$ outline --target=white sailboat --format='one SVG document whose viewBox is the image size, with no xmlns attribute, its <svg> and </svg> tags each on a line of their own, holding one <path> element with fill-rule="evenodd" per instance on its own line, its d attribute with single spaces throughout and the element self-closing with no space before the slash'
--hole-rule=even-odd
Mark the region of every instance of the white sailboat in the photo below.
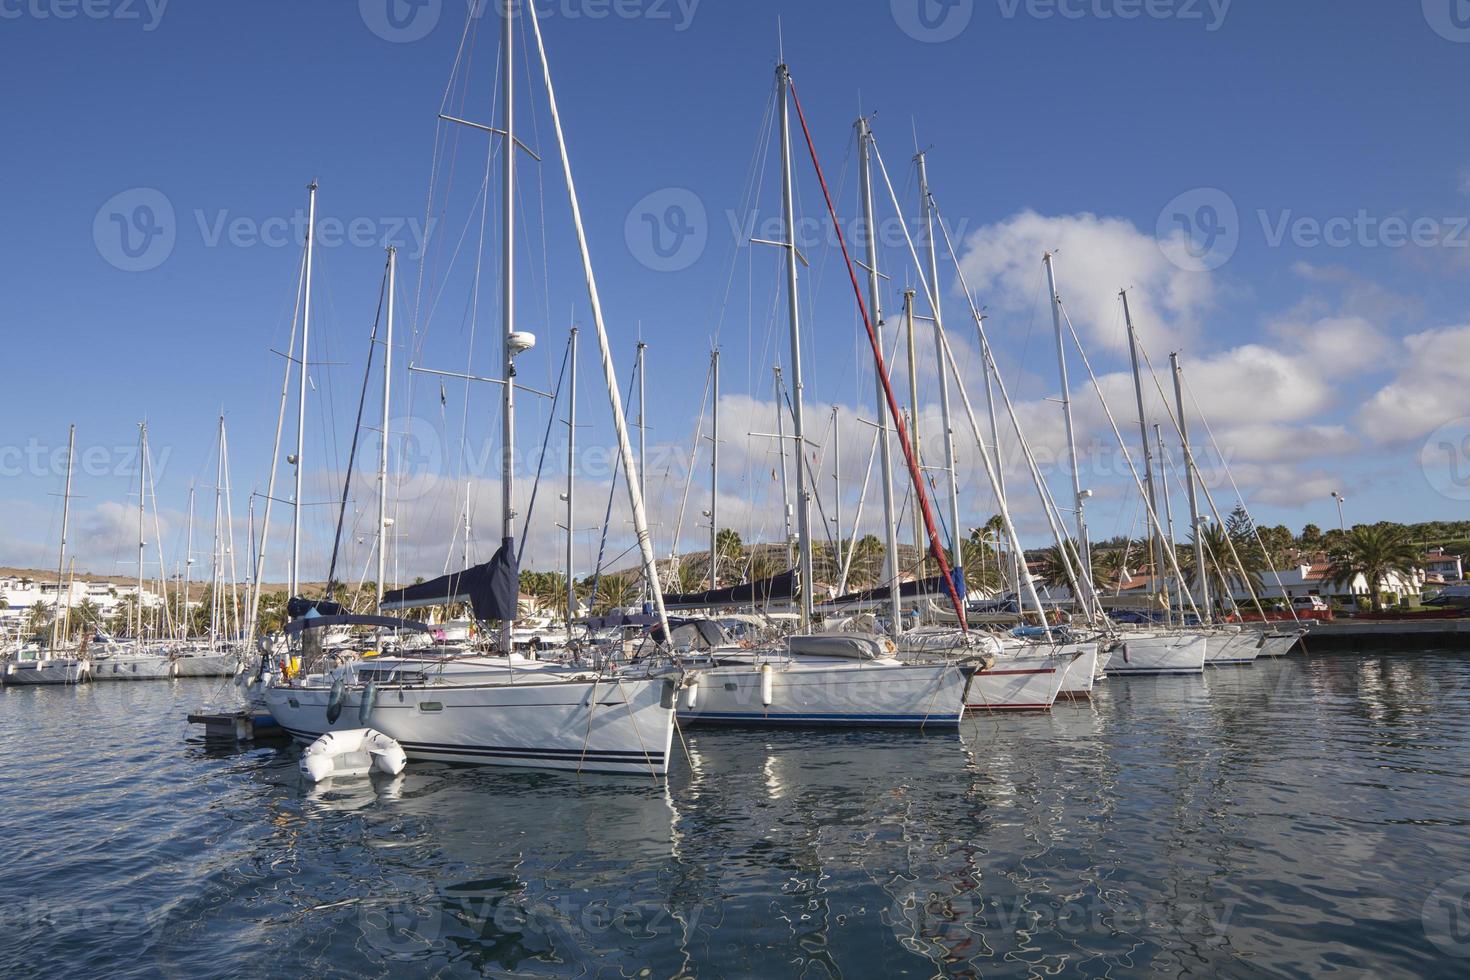
<svg viewBox="0 0 1470 980">
<path fill-rule="evenodd" d="M 67 470 L 64 491 L 57 579 L 57 604 L 54 610 L 50 645 L 44 649 L 37 646 L 22 645 L 16 650 L 15 655 L 4 667 L 3 680 L 6 685 L 71 685 L 89 680 L 91 665 L 86 659 L 76 656 L 58 656 L 60 644 L 65 638 L 61 634 L 65 617 L 62 610 L 63 574 L 65 563 L 73 469 L 75 438 L 75 424 L 69 429 Z"/>
<path fill-rule="evenodd" d="M 660 775 L 667 773 L 677 687 L 684 672 L 676 665 L 617 671 L 525 661 L 511 653 L 510 636 L 516 614 L 513 457 L 514 359 L 535 341 L 515 328 L 514 277 L 515 212 L 514 41 L 515 8 L 502 8 L 501 59 L 504 123 L 496 132 L 502 134 L 503 248 L 503 544 L 492 562 L 436 582 L 385 593 L 382 609 L 425 603 L 472 602 L 478 618 L 502 621 L 502 656 L 451 660 L 362 662 L 328 673 L 298 675 L 267 687 L 262 696 L 277 721 L 299 741 L 313 740 L 325 731 L 370 725 L 401 743 L 408 757 L 518 767 Z M 660 622 L 667 626 L 637 470 L 626 426 L 596 281 L 539 24 L 534 16 L 524 19 L 534 36 L 573 216 L 643 567 Z M 309 616 L 290 625 L 311 652 L 311 631 L 333 625 L 352 625 L 353 618 Z M 388 310 L 391 319 L 396 256 L 390 249 Z M 380 470 L 380 493 L 386 493 L 386 473 Z M 380 526 L 378 549 L 385 548 L 386 533 Z M 382 620 L 379 626 L 408 626 L 401 622 Z"/>
<path fill-rule="evenodd" d="M 881 637 L 859 634 L 809 634 L 813 624 L 813 567 L 808 470 L 798 448 L 795 506 L 800 578 L 800 634 L 759 649 L 717 648 L 702 662 L 702 676 L 688 687 L 679 709 L 680 723 L 768 726 L 957 727 L 963 714 L 967 688 L 983 659 L 979 656 L 934 662 L 893 657 Z M 790 339 L 792 441 L 799 448 L 805 445 L 802 361 L 789 108 L 795 98 L 787 65 L 777 67 L 781 159 L 783 240 L 775 244 L 785 250 L 786 294 Z M 897 569 L 896 529 L 891 486 L 891 463 L 886 439 L 881 438 L 883 465 L 888 576 L 893 631 L 902 631 Z M 880 421 L 896 415 L 880 357 L 877 364 Z M 863 193 L 866 211 L 871 217 L 872 199 L 867 163 L 868 144 L 863 137 Z M 873 235 L 869 235 L 869 270 L 875 267 Z M 866 120 L 859 121 L 860 134 L 865 133 Z M 871 285 L 876 310 L 877 285 Z"/>
</svg>

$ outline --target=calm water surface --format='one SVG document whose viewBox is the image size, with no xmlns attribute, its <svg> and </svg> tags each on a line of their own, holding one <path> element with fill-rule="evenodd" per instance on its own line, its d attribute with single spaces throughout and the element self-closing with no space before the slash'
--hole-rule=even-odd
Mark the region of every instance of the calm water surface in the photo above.
<svg viewBox="0 0 1470 980">
<path fill-rule="evenodd" d="M 0 976 L 424 975 L 821 977 L 971 975 L 1467 975 L 1470 962 L 1470 658 L 1430 655 L 1294 657 L 1194 678 L 1107 680 L 1091 705 L 1060 705 L 1050 716 L 977 718 L 957 736 L 689 732 L 688 757 L 666 783 L 413 764 L 403 777 L 315 790 L 298 780 L 293 749 L 212 750 L 192 740 L 184 716 L 218 687 L 212 680 L 2 691 L 0 706 Z"/>
</svg>

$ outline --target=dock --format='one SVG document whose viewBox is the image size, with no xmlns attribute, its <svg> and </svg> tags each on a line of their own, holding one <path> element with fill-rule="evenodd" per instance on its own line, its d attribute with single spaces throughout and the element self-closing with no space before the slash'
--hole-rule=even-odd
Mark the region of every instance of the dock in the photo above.
<svg viewBox="0 0 1470 980">
<path fill-rule="evenodd" d="M 202 711 L 187 715 L 189 724 L 199 724 L 204 726 L 206 740 L 243 742 L 252 741 L 261 738 L 274 738 L 283 736 L 284 732 L 269 713 L 241 709 L 232 711 Z"/>
<path fill-rule="evenodd" d="M 1316 622 L 1310 625 L 1304 644 L 1307 651 L 1362 651 L 1385 650 L 1402 651 L 1425 650 L 1470 650 L 1470 618 L 1437 618 L 1433 619 L 1345 619 Z"/>
</svg>

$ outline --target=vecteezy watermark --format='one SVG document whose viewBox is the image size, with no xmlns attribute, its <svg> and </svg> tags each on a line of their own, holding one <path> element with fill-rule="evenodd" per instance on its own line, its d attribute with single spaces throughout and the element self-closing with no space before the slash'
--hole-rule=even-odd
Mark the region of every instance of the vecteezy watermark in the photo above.
<svg viewBox="0 0 1470 980">
<path fill-rule="evenodd" d="M 1322 217 L 1298 214 L 1290 208 L 1275 212 L 1258 208 L 1254 216 L 1263 241 L 1269 248 L 1336 249 L 1470 248 L 1470 216 L 1434 216 L 1376 215 L 1363 208 L 1350 215 Z M 1231 259 L 1239 247 L 1250 222 L 1242 220 L 1235 201 L 1222 189 L 1209 187 L 1192 189 L 1175 197 L 1160 212 L 1156 226 L 1156 241 L 1169 262 L 1186 271 L 1210 271 L 1219 268 Z"/>
<path fill-rule="evenodd" d="M 1470 417 L 1460 417 L 1442 424 L 1428 436 L 1420 452 L 1420 464 L 1426 480 L 1433 489 L 1450 500 L 1470 501 Z"/>
<path fill-rule="evenodd" d="M 80 18 L 95 21 L 113 21 L 139 24 L 144 32 L 152 32 L 160 26 L 170 0 L 0 0 L 0 20 L 19 20 L 23 19 L 68 21 Z"/>
<path fill-rule="evenodd" d="M 457 891 L 452 895 L 432 895 L 420 899 L 366 902 L 361 909 L 358 925 L 369 945 L 387 959 L 418 959 L 446 945 L 446 936 L 476 937 L 482 940 L 516 936 L 557 947 L 563 955 L 589 946 L 601 946 L 619 936 L 635 942 L 694 931 L 712 908 L 703 904 L 686 907 L 676 907 L 626 896 L 594 897 L 469 894 Z"/>
<path fill-rule="evenodd" d="M 964 32 L 971 22 L 974 12 L 974 0 L 890 0 L 890 11 L 895 22 L 905 34 L 917 41 L 929 43 L 940 43 L 952 40 Z"/>
<path fill-rule="evenodd" d="M 539 19 L 589 20 L 598 21 L 612 18 L 624 20 L 645 20 L 671 23 L 675 32 L 687 31 L 692 24 L 701 0 L 471 0 L 468 16 L 476 20 L 489 14 L 498 17 L 508 11 L 513 17 L 529 5 Z M 359 15 L 371 32 L 387 42 L 406 43 L 421 40 L 433 32 L 443 18 L 443 0 L 358 0 Z"/>
<path fill-rule="evenodd" d="M 44 443 L 32 436 L 23 444 L 0 445 L 0 478 L 32 477 L 63 479 L 68 468 L 66 443 Z M 138 443 L 127 445 L 93 445 L 76 447 L 72 461 L 72 469 L 76 475 L 95 478 L 118 477 L 136 478 L 140 469 L 141 454 Z M 162 476 L 172 455 L 172 446 L 150 446 L 150 472 L 156 478 Z"/>
<path fill-rule="evenodd" d="M 116 194 L 101 206 L 95 216 L 93 226 L 94 243 L 102 258 L 118 269 L 128 272 L 151 271 L 164 263 L 173 252 L 177 238 L 177 225 L 174 207 L 165 194 L 153 188 L 133 188 Z"/>
<path fill-rule="evenodd" d="M 1470 957 L 1470 875 L 1461 875 L 1443 883 L 1430 894 L 1422 907 L 1421 920 L 1427 938 L 1443 952 L 1455 957 Z"/>
<path fill-rule="evenodd" d="M 1070 20 L 1135 20 L 1140 18 L 1202 23 L 1207 32 L 1216 32 L 1223 26 L 1234 0 L 996 0 L 1003 18 L 1010 20 L 1022 15 L 1039 20 L 1061 19 Z"/>
<path fill-rule="evenodd" d="M 1239 246 L 1241 229 L 1238 211 L 1230 196 L 1218 188 L 1197 188 L 1177 195 L 1161 211 L 1156 222 L 1156 240 L 1165 257 L 1176 266 L 1187 271 L 1200 272 L 1218 269 L 1230 260 Z"/>
<path fill-rule="evenodd" d="M 1458 43 L 1470 43 L 1470 0 L 1421 0 L 1424 18 L 1435 33 L 1447 40 Z"/>
<path fill-rule="evenodd" d="M 660 272 L 675 272 L 689 268 L 703 255 L 709 236 L 709 222 L 704 203 L 698 195 L 686 188 L 676 187 L 657 190 L 645 196 L 631 208 L 625 220 L 625 241 L 633 257 L 648 269 Z"/>
<path fill-rule="evenodd" d="M 93 220 L 93 239 L 99 255 L 112 266 L 126 272 L 144 272 L 156 269 L 170 258 L 178 243 L 182 225 L 171 199 L 155 188 L 132 188 L 113 196 L 100 207 Z M 199 242 L 206 248 L 280 248 L 305 245 L 308 217 L 303 209 L 290 214 L 262 217 L 238 214 L 229 209 L 195 209 L 191 212 L 192 222 L 182 223 L 183 229 L 197 234 Z M 345 219 L 333 216 L 317 217 L 314 243 L 321 248 L 376 248 L 397 247 L 405 258 L 421 259 L 436 219 L 414 217 L 362 216 Z"/>
</svg>

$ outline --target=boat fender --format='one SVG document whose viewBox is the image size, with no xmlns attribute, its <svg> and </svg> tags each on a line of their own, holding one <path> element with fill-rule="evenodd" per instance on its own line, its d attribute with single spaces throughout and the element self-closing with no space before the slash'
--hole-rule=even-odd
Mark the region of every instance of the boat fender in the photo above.
<svg viewBox="0 0 1470 980">
<path fill-rule="evenodd" d="M 699 686 L 698 678 L 694 678 L 687 683 L 686 692 L 686 710 L 693 710 L 697 707 Z"/>
<path fill-rule="evenodd" d="M 376 683 L 369 683 L 364 689 L 361 697 L 358 714 L 358 719 L 363 728 L 367 726 L 375 708 L 379 690 Z"/>
<path fill-rule="evenodd" d="M 341 714 L 346 695 L 346 686 L 344 681 L 339 678 L 332 685 L 326 710 L 326 719 L 329 724 L 335 724 Z"/>
<path fill-rule="evenodd" d="M 773 698 L 773 669 L 770 663 L 765 663 L 761 665 L 761 696 L 764 707 L 768 707 L 772 704 Z"/>
</svg>

